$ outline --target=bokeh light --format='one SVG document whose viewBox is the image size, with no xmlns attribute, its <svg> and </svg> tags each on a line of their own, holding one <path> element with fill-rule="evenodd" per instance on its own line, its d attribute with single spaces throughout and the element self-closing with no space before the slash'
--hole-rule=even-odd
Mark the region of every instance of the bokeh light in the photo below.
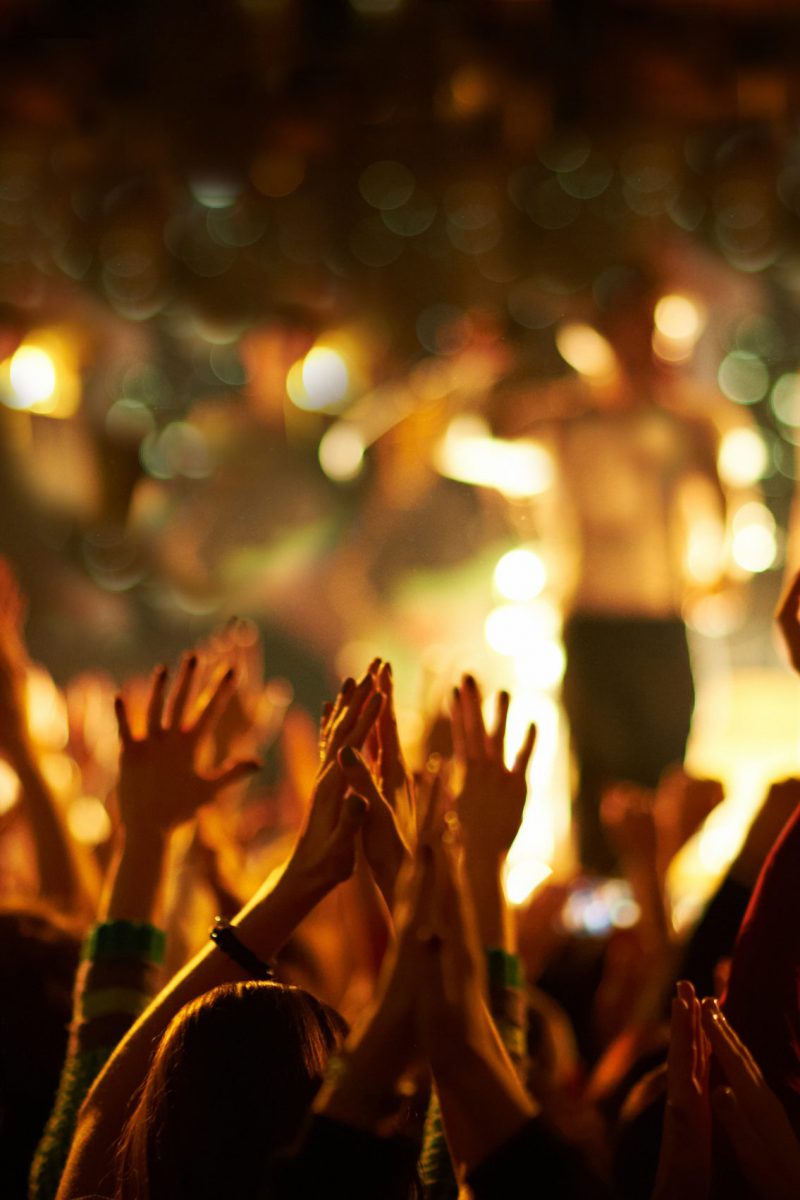
<svg viewBox="0 0 800 1200">
<path fill-rule="evenodd" d="M 531 549 L 519 548 L 510 551 L 503 555 L 496 565 L 494 573 L 494 582 L 499 594 L 510 601 L 525 602 L 533 599 L 541 593 L 547 581 L 547 571 L 541 556 Z"/>
<path fill-rule="evenodd" d="M 749 428 L 730 429 L 722 438 L 718 452 L 718 470 L 722 482 L 733 487 L 747 487 L 753 485 L 767 473 L 770 465 L 770 456 L 768 447 L 763 436 L 758 430 Z"/>
</svg>

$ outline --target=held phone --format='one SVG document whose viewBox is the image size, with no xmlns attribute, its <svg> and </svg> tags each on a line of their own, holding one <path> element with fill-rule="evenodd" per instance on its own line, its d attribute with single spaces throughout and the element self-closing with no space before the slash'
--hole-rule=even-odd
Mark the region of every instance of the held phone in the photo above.
<svg viewBox="0 0 800 1200">
<path fill-rule="evenodd" d="M 582 876 L 575 880 L 562 909 L 561 918 L 564 929 L 574 935 L 581 937 L 604 938 L 615 929 L 629 928 L 636 924 L 640 911 L 627 881 L 623 879 L 592 876 Z"/>
</svg>

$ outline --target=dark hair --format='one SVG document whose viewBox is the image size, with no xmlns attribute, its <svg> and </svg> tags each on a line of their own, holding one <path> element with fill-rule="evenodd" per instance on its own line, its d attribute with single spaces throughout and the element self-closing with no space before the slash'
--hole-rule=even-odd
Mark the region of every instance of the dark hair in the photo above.
<svg viewBox="0 0 800 1200">
<path fill-rule="evenodd" d="M 219 987 L 188 1004 L 176 1015 L 164 1035 L 119 1145 L 117 1200 L 197 1200 L 256 1196 L 267 1175 L 271 1159 L 295 1140 L 321 1082 L 330 1054 L 343 1043 L 347 1025 L 336 1012 L 301 989 L 276 983 L 253 981 Z"/>
</svg>

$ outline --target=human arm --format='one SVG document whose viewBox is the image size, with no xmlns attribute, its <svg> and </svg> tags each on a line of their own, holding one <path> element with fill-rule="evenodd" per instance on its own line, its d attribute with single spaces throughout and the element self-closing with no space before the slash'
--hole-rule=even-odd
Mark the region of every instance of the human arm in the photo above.
<svg viewBox="0 0 800 1200">
<path fill-rule="evenodd" d="M 165 712 L 167 674 L 161 667 L 151 683 L 144 738 L 133 738 L 128 709 L 121 696 L 116 703 L 121 742 L 118 840 L 96 922 L 85 943 L 74 992 L 72 1028 L 55 1105 L 34 1160 L 31 1178 L 31 1200 L 42 1200 L 55 1196 L 82 1101 L 110 1055 L 159 989 L 164 950 L 162 896 L 171 834 L 225 785 L 248 774 L 256 763 L 234 763 L 215 773 L 203 773 L 196 764 L 200 744 L 211 732 L 232 690 L 232 676 L 225 676 L 190 721 L 185 719 L 186 700 L 197 666 L 195 655 L 184 658 Z"/>
<path fill-rule="evenodd" d="M 98 890 L 97 873 L 89 856 L 70 836 L 58 802 L 42 771 L 37 750 L 31 738 L 26 715 L 26 686 L 30 665 L 22 631 L 24 606 L 22 598 L 8 563 L 0 558 L 0 754 L 15 771 L 20 781 L 20 805 L 31 831 L 41 897 L 64 912 L 78 916 L 88 922 L 94 915 Z"/>
<path fill-rule="evenodd" d="M 154 1048 L 173 1016 L 190 1000 L 221 984 L 241 980 L 242 969 L 213 945 L 204 948 L 165 988 L 120 1044 L 89 1094 L 81 1112 L 76 1136 L 59 1193 L 61 1200 L 101 1191 L 109 1169 L 109 1149 L 120 1134 L 131 1097 L 143 1081 Z M 285 870 L 274 887 L 266 883 L 232 921 L 243 944 L 265 962 L 272 957 L 319 900 L 352 873 L 355 856 L 355 836 L 366 811 L 366 801 L 356 796 L 347 796 L 345 780 L 335 762 L 323 768 L 318 778 L 306 822 Z"/>
</svg>

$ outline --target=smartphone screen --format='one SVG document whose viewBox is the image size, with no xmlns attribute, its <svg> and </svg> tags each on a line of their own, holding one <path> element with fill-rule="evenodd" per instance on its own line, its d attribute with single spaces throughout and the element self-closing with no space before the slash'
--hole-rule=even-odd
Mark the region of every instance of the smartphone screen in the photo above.
<svg viewBox="0 0 800 1200">
<path fill-rule="evenodd" d="M 583 877 L 576 881 L 563 907 L 561 917 L 564 928 L 577 936 L 601 938 L 606 936 L 614 929 L 631 928 L 639 919 L 639 907 L 634 898 L 630 886 L 626 880 L 613 878 Z"/>
</svg>

